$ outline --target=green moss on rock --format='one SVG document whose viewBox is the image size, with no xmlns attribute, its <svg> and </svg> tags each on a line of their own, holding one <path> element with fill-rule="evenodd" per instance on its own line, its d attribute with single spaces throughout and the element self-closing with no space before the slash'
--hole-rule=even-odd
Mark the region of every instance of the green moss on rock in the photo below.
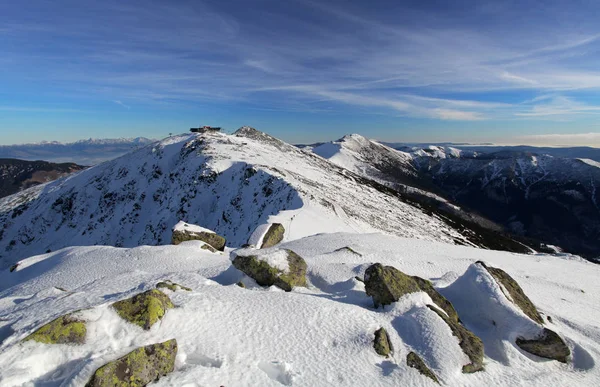
<svg viewBox="0 0 600 387">
<path fill-rule="evenodd" d="M 131 323 L 139 326 L 148 331 L 151 326 L 162 318 L 168 309 L 174 308 L 173 304 L 167 295 L 158 290 L 152 289 L 137 295 L 131 298 L 116 302 L 112 306 L 123 319 Z"/>
<path fill-rule="evenodd" d="M 84 344 L 87 331 L 85 322 L 70 315 L 65 315 L 54 320 L 44 325 L 26 338 L 25 341 L 31 340 L 47 344 Z"/>
<path fill-rule="evenodd" d="M 532 340 L 528 340 L 521 338 L 516 339 L 516 343 L 522 350 L 540 357 L 560 361 L 558 362 L 566 363 L 567 359 L 570 355 L 570 350 L 560 336 L 550 329 L 544 328 L 544 329 L 540 337 Z"/>
<path fill-rule="evenodd" d="M 436 313 L 450 327 L 452 334 L 458 338 L 460 347 L 467 356 L 471 363 L 463 366 L 462 371 L 464 373 L 471 373 L 483 370 L 484 346 L 482 340 L 457 321 L 449 317 L 442 311 L 432 305 L 427 305 L 427 307 Z"/>
<path fill-rule="evenodd" d="M 452 319 L 460 323 L 460 320 L 458 314 L 450 301 L 449 301 L 436 290 L 431 282 L 422 278 L 416 276 L 412 276 L 413 280 L 415 280 L 421 290 L 429 295 L 433 302 L 440 308 Z"/>
<path fill-rule="evenodd" d="M 420 288 L 414 279 L 391 266 L 383 266 L 379 262 L 366 269 L 364 280 L 366 293 L 373 298 L 375 308 L 382 306 L 388 305 L 399 300 L 403 296 L 410 293 L 419 292 Z"/>
<path fill-rule="evenodd" d="M 139 348 L 133 351 L 121 358 L 107 364 L 97 369 L 90 380 L 85 387 L 141 387 L 153 382 L 173 371 L 178 348 L 176 340 L 173 339 L 162 343 L 154 344 Z"/>
<path fill-rule="evenodd" d="M 208 244 L 216 250 L 223 251 L 225 246 L 226 242 L 225 238 L 215 233 L 205 232 L 194 232 L 174 230 L 172 236 L 172 244 L 177 245 L 185 241 L 195 240 L 199 240 L 204 242 Z"/>
<path fill-rule="evenodd" d="M 17 264 L 13 264 L 9 269 L 10 272 L 13 272 L 18 268 L 19 264 L 20 263 L 15 263 Z"/>
<path fill-rule="evenodd" d="M 392 347 L 391 341 L 387 332 L 383 327 L 382 327 L 375 332 L 375 336 L 373 344 L 376 353 L 382 356 L 388 357 L 392 354 L 393 350 L 393 345 Z"/>
<path fill-rule="evenodd" d="M 478 261 L 477 263 L 484 267 L 488 272 L 500 286 L 503 292 L 503 293 L 507 291 L 509 293 L 504 295 L 517 306 L 530 318 L 534 321 L 540 324 L 544 324 L 544 321 L 537 309 L 531 300 L 527 297 L 522 289 L 519 285 L 509 274 L 498 268 L 487 266 L 484 262 Z"/>
<path fill-rule="evenodd" d="M 219 250 L 217 250 L 210 245 L 205 243 L 201 247 L 201 249 L 210 251 L 211 252 L 215 253 Z"/>
<path fill-rule="evenodd" d="M 162 289 L 166 288 L 174 292 L 180 289 L 183 290 L 187 291 L 191 291 L 192 289 L 173 282 L 169 280 L 165 280 L 167 281 L 162 281 L 156 284 L 156 288 L 158 289 Z"/>
<path fill-rule="evenodd" d="M 294 286 L 306 286 L 306 277 L 307 265 L 303 258 L 290 250 L 285 250 L 287 253 L 287 258 L 289 270 L 285 272 L 278 268 L 270 266 L 268 263 L 262 260 L 257 255 L 243 256 L 237 255 L 233 261 L 233 266 L 255 280 L 261 286 L 276 286 L 286 291 L 291 291 Z"/>
<path fill-rule="evenodd" d="M 359 253 L 354 250 L 350 247 L 348 246 L 344 246 L 346 247 L 339 248 L 333 251 L 336 252 L 341 252 L 346 251 L 348 252 L 362 257 L 362 254 Z"/>
<path fill-rule="evenodd" d="M 279 243 L 283 240 L 285 229 L 282 224 L 278 223 L 273 223 L 263 237 L 263 241 L 261 247 L 262 249 L 272 247 Z"/>
<path fill-rule="evenodd" d="M 428 377 L 434 381 L 439 384 L 439 381 L 433 372 L 429 368 L 421 358 L 414 352 L 410 352 L 407 356 L 407 362 L 408 366 L 416 369 L 423 375 Z"/>
</svg>

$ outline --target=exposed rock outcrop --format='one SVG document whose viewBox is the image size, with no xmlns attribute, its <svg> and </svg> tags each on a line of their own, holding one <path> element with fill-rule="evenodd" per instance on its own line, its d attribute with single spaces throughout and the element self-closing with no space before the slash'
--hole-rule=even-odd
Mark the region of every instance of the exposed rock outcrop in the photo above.
<svg viewBox="0 0 600 387">
<path fill-rule="evenodd" d="M 415 280 L 420 289 L 424 292 L 427 293 L 435 304 L 444 311 L 445 311 L 448 317 L 460 323 L 460 320 L 458 314 L 450 301 L 449 301 L 436 290 L 431 282 L 422 278 L 416 276 L 412 276 L 413 280 Z"/>
<path fill-rule="evenodd" d="M 279 243 L 283 240 L 285 229 L 282 224 L 278 223 L 272 223 L 269 228 L 265 234 L 262 241 L 261 248 L 267 248 L 272 247 Z"/>
<path fill-rule="evenodd" d="M 233 261 L 233 266 L 255 280 L 261 286 L 276 286 L 286 291 L 291 291 L 294 286 L 306 286 L 306 277 L 307 265 L 303 258 L 288 249 L 271 251 L 265 253 L 257 251 L 251 255 L 236 255 Z"/>
<path fill-rule="evenodd" d="M 180 222 L 174 226 L 172 236 L 172 244 L 177 245 L 183 242 L 193 240 L 199 240 L 206 243 L 218 251 L 223 251 L 226 243 L 225 238 L 210 230 L 194 225 L 183 222 Z M 210 249 L 203 246 L 206 249 Z"/>
<path fill-rule="evenodd" d="M 458 338 L 460 347 L 470 360 L 470 363 L 462 367 L 462 373 L 471 373 L 483 370 L 484 345 L 480 338 L 474 334 L 457 321 L 447 316 L 443 311 L 432 305 L 427 305 L 429 309 L 435 312 L 450 327 L 452 334 Z"/>
<path fill-rule="evenodd" d="M 178 348 L 176 339 L 173 339 L 162 343 L 154 344 L 139 348 L 133 351 L 121 358 L 111 362 L 97 369 L 90 380 L 85 387 L 112 387 L 116 386 L 123 387 L 139 387 L 144 386 L 161 378 L 174 370 L 175 360 Z"/>
<path fill-rule="evenodd" d="M 531 340 L 527 340 L 522 338 L 517 338 L 516 343 L 521 349 L 532 354 L 545 358 L 556 360 L 563 363 L 567 363 L 567 359 L 570 355 L 570 350 L 560 336 L 551 330 L 545 328 L 539 338 Z"/>
<path fill-rule="evenodd" d="M 373 298 L 375 308 L 387 305 L 397 301 L 406 294 L 412 293 L 420 291 L 418 284 L 413 278 L 403 273 L 397 269 L 391 266 L 383 266 L 379 262 L 366 269 L 364 278 L 366 293 Z"/>
<path fill-rule="evenodd" d="M 152 289 L 137 295 L 131 298 L 116 302 L 111 306 L 116 310 L 120 317 L 131 323 L 139 326 L 146 330 L 150 330 L 151 326 L 161 319 L 168 309 L 174 308 L 173 304 L 167 295 L 156 289 Z"/>
<path fill-rule="evenodd" d="M 25 341 L 31 340 L 47 344 L 83 344 L 85 341 L 87 331 L 85 321 L 79 319 L 70 314 L 58 318 L 44 325 L 26 338 Z"/>
<path fill-rule="evenodd" d="M 429 368 L 421 358 L 414 352 L 410 352 L 407 356 L 407 362 L 408 366 L 417 369 L 421 374 L 430 378 L 434 381 L 439 384 L 439 381 L 433 372 Z"/>
<path fill-rule="evenodd" d="M 390 340 L 389 336 L 386 330 L 382 327 L 375 332 L 375 336 L 373 344 L 375 350 L 378 354 L 382 356 L 389 357 L 393 351 L 393 347 Z"/>
<path fill-rule="evenodd" d="M 170 290 L 174 292 L 181 289 L 187 291 L 191 291 L 192 289 L 173 282 L 169 280 L 165 280 L 160 282 L 156 284 L 156 288 L 159 289 L 163 289 L 165 288 Z"/>
</svg>

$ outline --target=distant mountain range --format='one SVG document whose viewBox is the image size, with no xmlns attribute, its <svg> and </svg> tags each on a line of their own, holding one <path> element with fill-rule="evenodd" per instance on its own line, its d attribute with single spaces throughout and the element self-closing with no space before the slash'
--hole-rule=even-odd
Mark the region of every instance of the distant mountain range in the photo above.
<svg viewBox="0 0 600 387">
<path fill-rule="evenodd" d="M 64 143 L 53 141 L 27 144 L 9 145 L 0 145 L 0 158 L 9 158 L 27 160 L 43 160 L 56 163 L 71 162 L 83 165 L 94 165 L 107 160 L 113 159 L 139 147 L 153 142 L 154 140 L 142 137 L 135 138 L 103 139 L 94 139 L 82 140 L 70 143 Z"/>
<path fill-rule="evenodd" d="M 75 172 L 87 168 L 73 163 L 63 163 L 59 164 L 42 161 L 31 161 L 12 159 L 0 159 L 0 198 L 19 192 L 34 186 L 52 181 Z"/>
</svg>

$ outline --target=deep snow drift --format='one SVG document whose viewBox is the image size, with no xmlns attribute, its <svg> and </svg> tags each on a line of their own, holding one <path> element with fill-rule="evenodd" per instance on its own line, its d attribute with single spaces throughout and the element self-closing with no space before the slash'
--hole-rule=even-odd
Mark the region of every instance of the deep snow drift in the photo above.
<svg viewBox="0 0 600 387">
<path fill-rule="evenodd" d="M 262 289 L 231 266 L 229 253 L 211 253 L 200 248 L 201 242 L 185 242 L 177 246 L 124 248 L 102 247 L 73 247 L 23 260 L 14 272 L 0 271 L 0 386 L 38 385 L 49 386 L 80 386 L 86 382 L 96 368 L 140 346 L 176 338 L 180 346 L 175 371 L 157 382 L 157 386 L 261 385 L 276 386 L 370 386 L 433 385 L 431 381 L 406 365 L 407 352 L 416 351 L 446 386 L 512 385 L 599 385 L 600 322 L 600 267 L 580 259 L 568 260 L 546 255 L 520 255 L 375 234 L 349 234 L 337 233 L 303 238 L 281 245 L 304 257 L 308 265 L 309 288 L 297 288 L 288 293 L 272 288 Z M 452 301 L 466 326 L 483 339 L 485 346 L 485 371 L 467 375 L 459 371 L 465 359 L 448 327 L 423 305 L 432 302 L 425 293 L 410 294 L 384 310 L 374 310 L 371 298 L 366 296 L 363 283 L 355 279 L 373 262 L 392 265 L 408 274 L 430 279 L 442 294 Z M 565 339 L 573 354 L 567 365 L 526 354 L 514 344 L 515 337 L 539 328 L 503 297 L 500 289 L 473 263 L 478 260 L 503 269 L 516 279 L 546 318 L 551 315 L 553 322 L 545 324 Z M 178 308 L 169 310 L 162 320 L 147 331 L 121 320 L 108 304 L 151 288 L 165 278 L 189 287 L 192 291 L 167 292 Z M 88 322 L 87 343 L 81 346 L 51 345 L 20 341 L 45 322 L 76 309 Z M 373 333 L 381 326 L 389 332 L 396 353 L 388 359 L 377 356 L 372 347 Z M 234 284 L 241 280 L 248 286 L 245 290 Z"/>
</svg>

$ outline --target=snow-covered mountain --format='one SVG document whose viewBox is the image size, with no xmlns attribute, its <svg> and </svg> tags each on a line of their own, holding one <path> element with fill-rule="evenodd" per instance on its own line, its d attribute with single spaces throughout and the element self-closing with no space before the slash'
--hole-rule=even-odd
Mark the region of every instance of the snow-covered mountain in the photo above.
<svg viewBox="0 0 600 387">
<path fill-rule="evenodd" d="M 314 152 L 327 158 L 331 161 L 365 176 L 369 176 L 396 189 L 411 191 L 413 187 L 435 194 L 465 209 L 476 212 L 503 226 L 512 233 L 539 240 L 548 244 L 560 246 L 564 250 L 592 258 L 600 256 L 600 212 L 596 188 L 600 186 L 600 169 L 594 160 L 564 158 L 520 152 L 506 151 L 486 153 L 441 146 L 391 148 L 357 135 L 352 135 L 335 142 L 322 144 L 313 148 Z"/>
<path fill-rule="evenodd" d="M 182 135 L 166 139 L 63 179 L 0 200 L 0 267 L 7 267 L 24 257 L 75 245 L 105 245 L 129 247 L 170 243 L 171 228 L 181 220 L 209 228 L 226 237 L 230 246 L 239 246 L 245 243 L 257 226 L 275 221 L 285 225 L 287 237 L 293 239 L 321 232 L 340 231 L 368 232 L 381 231 L 399 236 L 526 252 L 532 250 L 494 232 L 436 212 L 436 208 L 409 200 L 394 190 L 358 175 L 308 151 L 304 151 L 246 126 L 230 136 L 222 133 Z"/>
<path fill-rule="evenodd" d="M 69 143 L 63 143 L 55 141 L 45 141 L 37 143 L 12 145 L 0 145 L 0 158 L 12 158 L 35 161 L 36 160 L 42 160 L 59 163 L 72 162 L 84 165 L 94 165 L 107 160 L 118 157 L 136 148 L 150 143 L 156 141 L 143 137 L 135 138 L 101 139 L 93 139 L 81 140 Z"/>
</svg>

